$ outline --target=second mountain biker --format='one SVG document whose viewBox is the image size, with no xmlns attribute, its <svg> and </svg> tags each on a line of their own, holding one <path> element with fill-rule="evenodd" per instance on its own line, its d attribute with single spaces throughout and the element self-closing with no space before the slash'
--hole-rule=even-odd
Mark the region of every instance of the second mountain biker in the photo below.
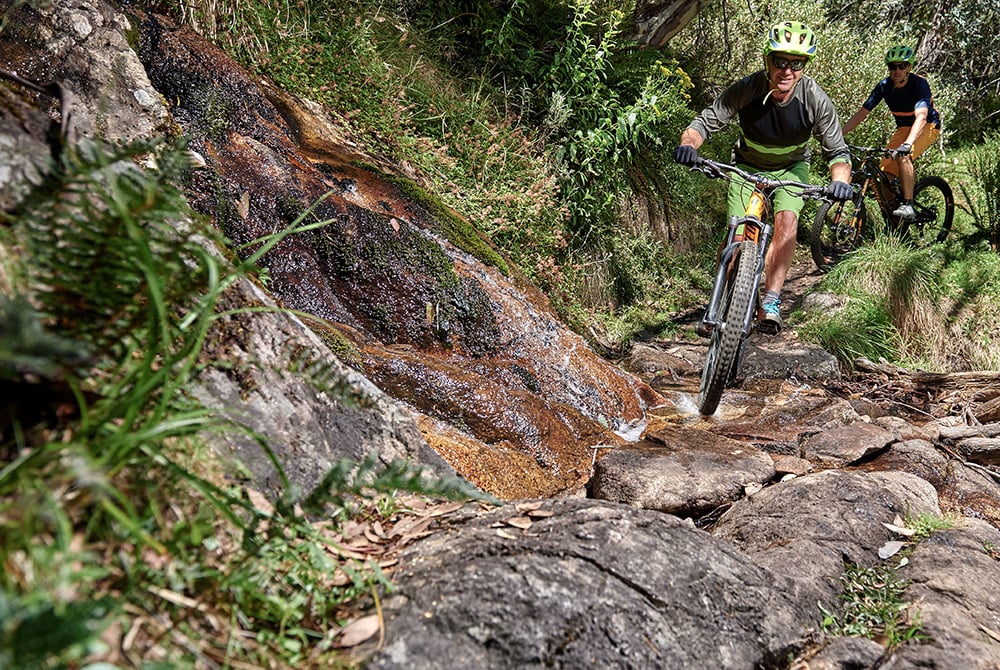
<svg viewBox="0 0 1000 670">
<path fill-rule="evenodd" d="M 910 47 L 903 44 L 889 48 L 885 55 L 885 62 L 890 75 L 878 82 L 863 105 L 844 125 L 843 131 L 846 135 L 862 122 L 881 100 L 885 100 L 896 122 L 896 130 L 887 143 L 887 148 L 896 151 L 896 158 L 884 158 L 880 167 L 883 171 L 899 177 L 904 199 L 892 213 L 905 219 L 913 219 L 915 212 L 913 206 L 915 179 L 913 160 L 936 140 L 940 131 L 940 117 L 933 104 L 931 90 L 927 80 L 911 72 L 915 59 L 915 51 Z"/>
<path fill-rule="evenodd" d="M 696 165 L 699 158 L 697 150 L 709 136 L 736 119 L 741 135 L 734 149 L 737 165 L 751 172 L 763 172 L 777 179 L 809 182 L 807 142 L 814 136 L 818 139 L 831 173 L 830 196 L 841 201 L 852 196 L 850 158 L 835 108 L 827 95 L 815 81 L 802 72 L 817 52 L 817 40 L 812 30 L 800 22 L 786 21 L 775 25 L 767 32 L 763 47 L 764 68 L 732 84 L 682 132 L 679 145 L 674 152 L 674 161 L 689 166 Z M 801 198 L 779 189 L 773 195 L 775 229 L 766 260 L 765 293 L 760 325 L 776 333 L 781 328 L 780 293 L 794 256 L 798 217 L 804 203 Z M 730 182 L 727 206 L 729 216 L 742 215 L 753 188 L 738 178 Z"/>
</svg>

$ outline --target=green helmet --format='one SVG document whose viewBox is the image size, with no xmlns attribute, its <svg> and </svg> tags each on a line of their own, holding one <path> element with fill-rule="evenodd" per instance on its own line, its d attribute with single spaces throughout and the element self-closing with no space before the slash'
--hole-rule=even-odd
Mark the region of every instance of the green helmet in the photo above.
<svg viewBox="0 0 1000 670">
<path fill-rule="evenodd" d="M 893 62 L 906 62 L 912 65 L 915 58 L 915 52 L 911 47 L 904 45 L 897 45 L 888 49 L 885 55 L 885 61 L 887 64 Z"/>
<path fill-rule="evenodd" d="M 774 25 L 768 32 L 764 43 L 763 52 L 765 57 L 774 51 L 804 56 L 810 60 L 815 56 L 817 48 L 817 38 L 811 29 L 802 23 L 793 21 L 786 21 Z"/>
</svg>

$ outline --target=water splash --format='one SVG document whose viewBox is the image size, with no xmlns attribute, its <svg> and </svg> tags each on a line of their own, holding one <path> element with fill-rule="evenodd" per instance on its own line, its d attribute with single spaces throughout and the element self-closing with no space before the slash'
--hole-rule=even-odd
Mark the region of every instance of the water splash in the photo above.
<svg viewBox="0 0 1000 670">
<path fill-rule="evenodd" d="M 684 415 L 699 416 L 699 411 L 695 398 L 691 395 L 687 393 L 680 393 L 675 402 L 675 406 L 680 414 Z"/>
<path fill-rule="evenodd" d="M 614 428 L 614 432 L 628 442 L 638 442 L 641 438 L 648 424 L 648 420 L 644 417 L 628 422 L 618 422 L 616 427 Z"/>
</svg>

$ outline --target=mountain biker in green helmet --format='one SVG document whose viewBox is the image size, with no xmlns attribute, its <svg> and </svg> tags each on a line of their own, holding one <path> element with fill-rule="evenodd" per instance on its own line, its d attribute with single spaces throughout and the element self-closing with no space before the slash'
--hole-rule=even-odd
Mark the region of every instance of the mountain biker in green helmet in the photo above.
<svg viewBox="0 0 1000 670">
<path fill-rule="evenodd" d="M 897 151 L 897 158 L 884 158 L 880 167 L 886 172 L 899 177 L 904 201 L 893 211 L 893 215 L 909 219 L 914 217 L 913 199 L 915 178 L 913 160 L 936 141 L 940 133 L 940 117 L 934 106 L 930 86 L 926 79 L 911 72 L 916 58 L 914 50 L 907 45 L 897 45 L 888 49 L 885 55 L 885 62 L 889 70 L 889 76 L 878 82 L 867 99 L 858 110 L 844 125 L 843 132 L 847 134 L 863 121 L 879 102 L 884 100 L 892 113 L 897 126 L 894 133 L 887 143 L 887 148 Z"/>
<path fill-rule="evenodd" d="M 832 176 L 827 193 L 839 201 L 852 197 L 850 155 L 842 133 L 839 118 L 830 99 L 816 81 L 802 71 L 817 53 L 817 39 L 812 30 L 800 22 L 784 21 L 774 25 L 767 33 L 762 49 L 764 68 L 728 86 L 711 105 L 702 111 L 681 134 L 680 143 L 674 151 L 674 161 L 693 167 L 699 162 L 698 149 L 710 136 L 734 120 L 738 123 L 739 137 L 734 148 L 736 164 L 747 171 L 767 174 L 775 179 L 808 182 L 810 152 L 807 145 L 811 137 L 817 137 Z M 793 259 L 796 241 L 798 216 L 803 206 L 803 200 L 784 189 L 777 189 L 772 195 L 774 215 L 774 231 L 765 262 L 765 293 L 760 323 L 763 329 L 776 332 L 781 329 L 780 293 Z M 753 189 L 746 181 L 736 178 L 730 181 L 727 203 L 728 216 L 742 216 Z"/>
</svg>

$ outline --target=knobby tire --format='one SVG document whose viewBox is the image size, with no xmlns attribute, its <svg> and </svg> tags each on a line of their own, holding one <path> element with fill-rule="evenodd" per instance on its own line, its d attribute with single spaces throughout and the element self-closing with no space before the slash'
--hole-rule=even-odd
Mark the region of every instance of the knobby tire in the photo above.
<svg viewBox="0 0 1000 670">
<path fill-rule="evenodd" d="M 951 188 L 945 180 L 938 176 L 928 176 L 919 180 L 914 187 L 914 203 L 917 219 L 912 222 L 903 221 L 900 233 L 915 246 L 921 248 L 942 242 L 946 239 L 952 225 L 954 214 L 954 198 Z M 933 220 L 920 221 L 923 216 L 933 216 Z"/>
<path fill-rule="evenodd" d="M 698 404 L 700 415 L 707 416 L 714 414 L 720 402 L 724 390 L 730 379 L 736 377 L 740 351 L 744 335 L 743 326 L 753 304 L 757 289 L 755 278 L 758 251 L 756 242 L 744 240 L 740 247 L 736 271 L 728 273 L 716 324 L 712 331 L 711 340 L 702 375 Z"/>
<path fill-rule="evenodd" d="M 810 247 L 813 260 L 821 271 L 827 272 L 847 254 L 859 248 L 869 232 L 865 203 L 862 198 L 860 201 L 851 200 L 843 201 L 826 201 L 820 207 L 815 217 L 811 233 Z"/>
</svg>

